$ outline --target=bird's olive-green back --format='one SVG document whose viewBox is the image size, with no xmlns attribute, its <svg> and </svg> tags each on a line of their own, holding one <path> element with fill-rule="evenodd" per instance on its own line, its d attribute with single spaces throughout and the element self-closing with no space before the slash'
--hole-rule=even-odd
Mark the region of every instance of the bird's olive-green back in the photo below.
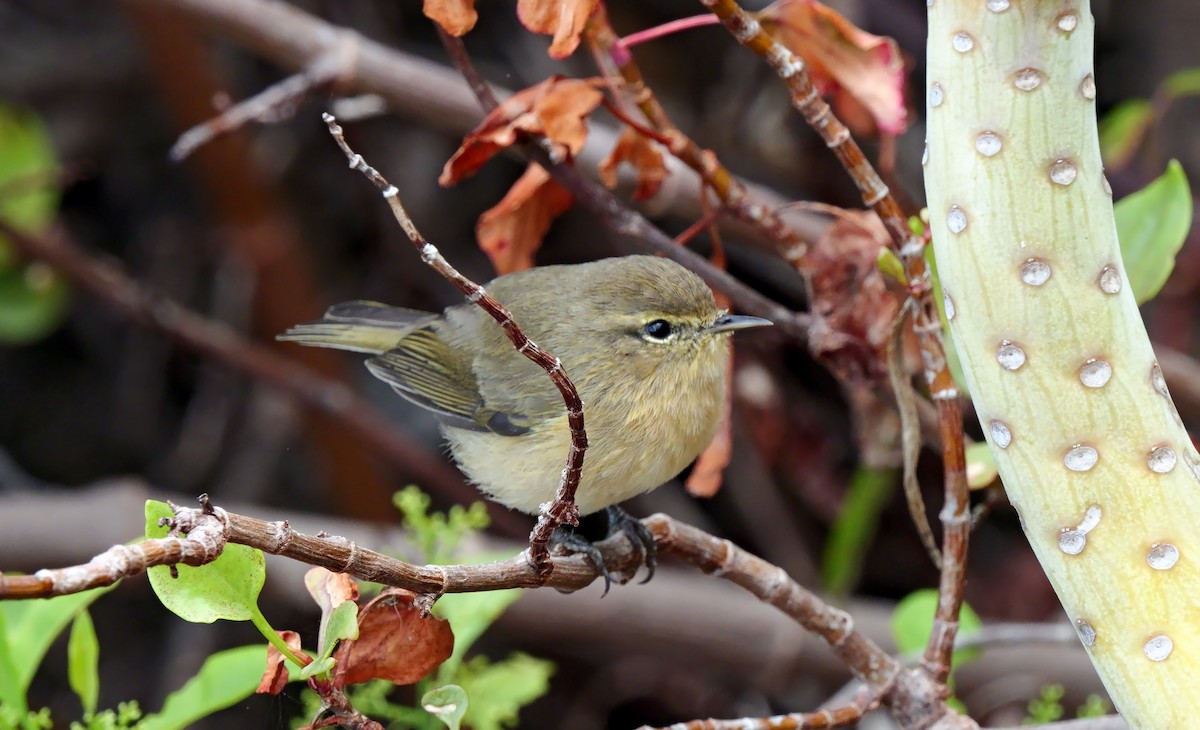
<svg viewBox="0 0 1200 730">
<path fill-rule="evenodd" d="M 649 378 L 658 369 L 695 353 L 695 344 L 720 314 L 710 290 L 698 277 L 672 261 L 646 256 L 631 256 L 569 266 L 544 266 L 500 277 L 485 287 L 510 310 L 526 335 L 562 361 L 587 406 L 603 400 L 624 384 Z M 497 323 L 474 303 L 453 306 L 427 327 L 408 333 L 394 348 L 367 363 L 373 372 L 418 404 L 440 413 L 449 425 L 485 428 L 508 435 L 518 435 L 541 421 L 564 413 L 562 398 L 546 373 L 515 350 Z M 648 342 L 643 335 L 644 325 L 657 319 L 667 320 L 675 330 L 675 342 Z"/>
</svg>

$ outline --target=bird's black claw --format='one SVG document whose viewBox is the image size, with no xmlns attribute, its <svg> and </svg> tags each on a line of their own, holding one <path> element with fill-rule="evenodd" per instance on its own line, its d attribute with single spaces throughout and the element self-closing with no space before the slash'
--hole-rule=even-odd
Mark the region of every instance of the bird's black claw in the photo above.
<svg viewBox="0 0 1200 730">
<path fill-rule="evenodd" d="M 623 509 L 615 505 L 606 508 L 606 514 L 608 521 L 608 537 L 619 533 L 625 536 L 639 553 L 647 569 L 647 575 L 639 584 L 644 584 L 651 580 L 655 572 L 657 561 L 657 548 L 653 534 L 643 523 L 630 515 Z"/>
<path fill-rule="evenodd" d="M 552 549 L 570 554 L 577 554 L 582 555 L 596 572 L 604 579 L 605 585 L 602 597 L 608 594 L 613 580 L 612 573 L 608 570 L 601 553 L 589 539 L 575 533 L 573 529 L 565 526 L 558 526 L 551 535 L 550 545 Z"/>
<path fill-rule="evenodd" d="M 621 535 L 628 539 L 640 556 L 640 562 L 647 567 L 647 575 L 640 583 L 646 583 L 653 577 L 657 564 L 657 551 L 653 534 L 644 524 L 617 506 L 609 506 L 603 514 L 607 522 L 606 537 Z M 552 534 L 550 545 L 556 552 L 582 555 L 606 584 L 603 595 L 607 595 L 614 581 L 624 584 L 633 574 L 616 576 L 606 567 L 602 554 L 592 541 L 572 528 L 560 525 Z M 589 515 L 585 526 L 598 532 L 601 525 Z"/>
</svg>

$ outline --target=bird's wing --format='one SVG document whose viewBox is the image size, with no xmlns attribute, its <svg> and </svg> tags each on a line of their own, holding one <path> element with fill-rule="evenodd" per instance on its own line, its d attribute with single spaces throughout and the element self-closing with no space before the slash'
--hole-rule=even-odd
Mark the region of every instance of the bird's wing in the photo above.
<svg viewBox="0 0 1200 730">
<path fill-rule="evenodd" d="M 434 328 L 428 327 L 409 332 L 390 350 L 366 361 L 367 368 L 377 377 L 391 385 L 396 392 L 410 401 L 433 412 L 446 425 L 473 430 L 492 430 L 504 434 L 506 418 L 485 412 L 483 399 L 477 388 L 474 374 L 465 360 L 437 334 Z M 493 428 L 494 419 L 499 428 Z"/>
</svg>

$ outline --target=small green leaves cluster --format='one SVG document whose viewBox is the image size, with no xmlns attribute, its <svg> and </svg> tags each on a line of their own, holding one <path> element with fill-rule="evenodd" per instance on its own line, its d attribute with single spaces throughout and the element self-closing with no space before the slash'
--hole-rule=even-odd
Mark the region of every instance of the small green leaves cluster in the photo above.
<svg viewBox="0 0 1200 730">
<path fill-rule="evenodd" d="M 1051 684 L 1042 687 L 1039 696 L 1029 701 L 1027 708 L 1028 714 L 1023 723 L 1025 725 L 1039 725 L 1059 721 L 1064 717 L 1065 711 L 1062 702 L 1066 692 L 1061 684 Z M 1098 695 L 1093 694 L 1088 696 L 1085 702 L 1077 708 L 1075 717 L 1080 719 L 1101 717 L 1108 714 L 1111 710 L 1110 704 Z"/>
</svg>

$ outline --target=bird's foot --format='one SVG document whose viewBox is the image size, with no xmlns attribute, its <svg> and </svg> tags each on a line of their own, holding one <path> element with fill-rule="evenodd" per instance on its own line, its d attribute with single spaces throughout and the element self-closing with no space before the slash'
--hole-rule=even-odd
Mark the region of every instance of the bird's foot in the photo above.
<svg viewBox="0 0 1200 730">
<path fill-rule="evenodd" d="M 647 575 L 639 584 L 645 584 L 653 577 L 657 564 L 657 546 L 652 532 L 639 520 L 633 517 L 620 507 L 613 505 L 604 510 L 608 520 L 608 536 L 610 537 L 619 533 L 625 536 L 638 552 L 641 557 L 640 561 L 647 569 Z"/>
<path fill-rule="evenodd" d="M 557 527 L 551 537 L 551 548 L 557 552 L 582 555 L 605 583 L 604 596 L 608 593 L 615 578 L 618 583 L 625 583 L 632 575 L 616 575 L 606 567 L 602 553 L 586 535 L 589 527 L 598 527 L 590 517 L 585 518 L 578 531 L 566 526 Z M 645 583 L 653 577 L 657 563 L 656 546 L 653 535 L 642 523 L 617 506 L 610 506 L 603 513 L 607 526 L 604 536 L 609 537 L 619 534 L 626 537 L 640 556 L 639 564 L 647 566 L 647 575 L 640 583 Z"/>
</svg>

